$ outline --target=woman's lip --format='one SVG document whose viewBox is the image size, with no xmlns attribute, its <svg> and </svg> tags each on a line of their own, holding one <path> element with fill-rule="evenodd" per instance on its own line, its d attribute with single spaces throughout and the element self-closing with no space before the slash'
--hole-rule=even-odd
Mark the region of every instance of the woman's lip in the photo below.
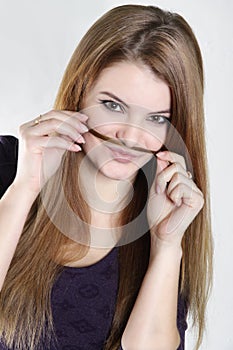
<svg viewBox="0 0 233 350">
<path fill-rule="evenodd" d="M 133 155 L 129 153 L 123 151 L 117 148 L 111 147 L 108 146 L 108 147 L 112 153 L 115 159 L 116 158 L 125 160 L 129 160 L 129 161 L 134 159 L 138 157 L 138 156 Z"/>
</svg>

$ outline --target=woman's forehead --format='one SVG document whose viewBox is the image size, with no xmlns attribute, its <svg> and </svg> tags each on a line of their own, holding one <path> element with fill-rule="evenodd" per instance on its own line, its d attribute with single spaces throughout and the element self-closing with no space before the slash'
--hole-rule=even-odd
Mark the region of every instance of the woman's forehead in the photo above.
<svg viewBox="0 0 233 350">
<path fill-rule="evenodd" d="M 157 77 L 147 66 L 140 64 L 134 64 L 134 63 L 125 61 L 116 63 L 104 69 L 99 76 L 87 95 L 87 101 L 90 101 L 97 96 L 107 92 L 116 96 L 127 104 L 140 105 L 149 109 L 150 110 L 166 110 L 170 108 L 171 101 L 170 90 L 169 86 L 162 80 Z"/>
</svg>

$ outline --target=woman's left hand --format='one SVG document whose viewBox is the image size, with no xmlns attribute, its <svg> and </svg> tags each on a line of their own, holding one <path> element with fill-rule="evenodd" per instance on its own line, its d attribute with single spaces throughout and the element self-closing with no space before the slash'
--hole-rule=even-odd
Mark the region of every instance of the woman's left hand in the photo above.
<svg viewBox="0 0 233 350">
<path fill-rule="evenodd" d="M 187 171 L 184 157 L 173 152 L 167 151 L 157 153 L 157 169 L 154 182 L 153 183 L 149 195 L 147 214 L 151 234 L 156 236 L 161 241 L 169 243 L 180 244 L 185 231 L 190 224 L 202 208 L 204 204 L 204 198 L 201 191 L 190 177 Z"/>
</svg>

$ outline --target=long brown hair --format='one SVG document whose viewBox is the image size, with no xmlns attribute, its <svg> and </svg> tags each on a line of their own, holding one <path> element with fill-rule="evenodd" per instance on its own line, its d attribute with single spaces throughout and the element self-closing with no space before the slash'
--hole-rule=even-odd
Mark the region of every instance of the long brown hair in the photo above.
<svg viewBox="0 0 233 350">
<path fill-rule="evenodd" d="M 200 50 L 195 37 L 189 25 L 180 15 L 164 11 L 156 7 L 137 5 L 126 5 L 114 8 L 102 16 L 89 30 L 83 38 L 75 51 L 65 72 L 55 103 L 55 109 L 66 109 L 70 110 L 81 109 L 86 95 L 104 68 L 120 61 L 127 61 L 145 64 L 170 86 L 172 101 L 172 122 L 186 145 L 192 163 L 194 180 L 204 194 L 205 204 L 201 211 L 187 229 L 182 242 L 183 253 L 180 283 L 180 292 L 186 303 L 194 323 L 198 328 L 197 349 L 201 344 L 205 322 L 205 310 L 212 279 L 212 246 L 209 197 L 203 104 L 203 68 Z M 87 246 L 76 243 L 63 235 L 51 220 L 39 195 L 31 209 L 0 295 L 0 337 L 4 338 L 8 346 L 16 345 L 20 349 L 35 349 L 41 340 L 49 342 L 53 335 L 53 326 L 50 299 L 52 286 L 58 274 L 62 270 L 61 265 L 85 255 L 88 250 Z M 119 247 L 119 262 L 120 272 L 118 296 L 115 313 L 110 333 L 105 345 L 105 350 L 119 349 L 120 340 L 147 269 L 150 247 L 150 235 L 149 231 L 137 240 Z M 43 198 L 48 198 L 55 216 L 64 217 L 64 203 L 57 188 L 63 188 L 67 201 L 74 212 L 85 222 L 90 222 L 90 212 L 87 205 L 79 205 L 83 200 L 76 171 L 83 155 L 66 152 L 59 170 L 48 182 L 43 190 Z M 139 171 L 134 184 L 134 198 L 123 211 L 120 220 L 121 225 L 129 222 L 142 211 L 147 201 L 148 186 L 144 173 L 150 174 L 152 180 L 156 165 L 154 159 Z M 175 144 L 172 149 L 178 151 Z"/>
</svg>

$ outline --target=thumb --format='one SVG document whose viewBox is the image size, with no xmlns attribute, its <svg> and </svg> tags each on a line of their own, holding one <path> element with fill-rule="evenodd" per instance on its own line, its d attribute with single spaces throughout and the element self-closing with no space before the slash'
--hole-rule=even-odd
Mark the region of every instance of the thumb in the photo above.
<svg viewBox="0 0 233 350">
<path fill-rule="evenodd" d="M 157 156 L 157 166 L 156 173 L 155 177 L 157 178 L 157 175 L 161 173 L 169 164 L 169 162 L 165 160 L 159 159 Z"/>
<path fill-rule="evenodd" d="M 151 188 L 154 193 L 155 191 L 157 178 L 160 173 L 169 165 L 169 162 L 165 160 L 159 159 L 157 156 L 156 159 L 156 164 L 157 162 L 156 168 L 156 172 L 154 176 L 154 178 L 152 182 L 152 186 Z"/>
</svg>

